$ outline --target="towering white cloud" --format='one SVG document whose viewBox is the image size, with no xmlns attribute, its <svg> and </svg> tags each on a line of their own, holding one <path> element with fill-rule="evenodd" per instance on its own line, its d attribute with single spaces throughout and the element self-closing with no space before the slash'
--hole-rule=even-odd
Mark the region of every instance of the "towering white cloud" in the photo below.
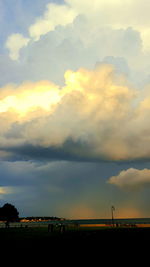
<svg viewBox="0 0 150 267">
<path fill-rule="evenodd" d="M 143 42 L 143 47 L 144 51 L 150 50 L 150 41 L 149 36 L 150 32 L 149 27 L 150 27 L 149 14 L 150 3 L 146 0 L 142 1 L 143 0 L 128 0 L 124 2 L 120 0 L 101 0 L 103 1 L 95 0 L 96 1 L 85 0 L 81 1 L 77 0 L 66 0 L 78 14 L 83 14 L 91 21 L 91 25 L 95 28 L 95 25 L 107 26 L 111 26 L 111 27 L 116 29 L 132 27 L 140 32 Z"/>
<path fill-rule="evenodd" d="M 23 35 L 17 34 L 13 34 L 9 36 L 6 45 L 10 51 L 10 56 L 12 60 L 17 60 L 19 56 L 19 50 L 23 47 L 28 45 L 30 39 L 33 42 L 40 40 L 40 38 L 48 33 L 57 29 L 57 26 L 63 26 L 64 28 L 68 25 L 74 22 L 75 18 L 79 16 L 83 16 L 86 18 L 89 30 L 89 32 L 93 32 L 97 31 L 97 35 L 100 28 L 105 28 L 107 32 L 107 28 L 109 27 L 114 30 L 115 29 L 120 30 L 120 29 L 124 30 L 130 27 L 134 30 L 138 31 L 141 37 L 144 52 L 150 50 L 150 40 L 149 36 L 150 32 L 149 13 L 149 9 L 150 5 L 147 0 L 141 1 L 129 0 L 124 3 L 119 0 L 112 1 L 112 0 L 103 1 L 95 0 L 96 1 L 85 0 L 81 1 L 77 0 L 66 0 L 63 4 L 59 4 L 49 3 L 46 7 L 44 13 L 39 17 L 35 17 L 35 21 L 27 28 L 29 35 L 27 39 Z M 83 37 L 86 33 L 82 32 L 82 39 L 87 39 Z M 130 41 L 132 42 L 132 36 L 129 36 Z M 64 36 L 64 38 L 68 38 L 68 36 Z"/>
</svg>

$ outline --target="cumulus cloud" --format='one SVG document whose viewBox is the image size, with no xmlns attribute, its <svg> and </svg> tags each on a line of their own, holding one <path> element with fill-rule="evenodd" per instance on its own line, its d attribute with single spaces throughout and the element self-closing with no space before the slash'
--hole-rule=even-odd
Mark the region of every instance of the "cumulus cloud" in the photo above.
<svg viewBox="0 0 150 267">
<path fill-rule="evenodd" d="M 70 139 L 74 143 L 81 143 L 81 146 L 74 146 L 72 153 L 77 153 L 84 157 L 87 153 L 82 147 L 88 148 L 90 156 L 99 157 L 106 157 L 116 159 L 124 159 L 129 157 L 128 146 L 120 133 L 123 129 L 118 128 L 119 123 L 125 123 L 128 118 L 132 110 L 132 101 L 135 94 L 134 90 L 129 89 L 123 77 L 116 75 L 111 65 L 104 65 L 99 68 L 92 71 L 81 69 L 76 72 L 69 70 L 65 73 L 66 84 L 62 89 L 50 82 L 24 83 L 19 86 L 9 85 L 1 89 L 0 114 L 1 126 L 1 140 L 0 138 L 1 147 L 25 144 L 26 143 L 39 146 L 48 147 L 60 147 Z"/>
<path fill-rule="evenodd" d="M 44 35 L 51 31 L 55 30 L 55 27 L 59 25 L 64 26 L 69 25 L 67 24 L 72 23 L 77 14 L 76 13 L 69 5 L 62 5 L 51 3 L 46 6 L 46 10 L 43 15 L 43 16 L 36 18 L 36 19 L 35 23 L 31 24 L 28 29 L 29 33 L 29 37 L 27 38 L 22 35 L 23 34 L 17 33 L 11 34 L 7 39 L 5 46 L 9 51 L 9 55 L 12 60 L 18 60 L 20 55 L 20 51 L 22 48 L 27 46 L 31 40 L 34 41 L 38 41 L 42 35 Z"/>
<path fill-rule="evenodd" d="M 71 23 L 77 15 L 84 15 L 89 20 L 91 25 L 93 29 L 99 25 L 104 26 L 110 26 L 117 29 L 124 28 L 132 27 L 140 32 L 142 37 L 144 50 L 149 50 L 150 45 L 149 40 L 149 12 L 148 12 L 150 5 L 148 1 L 134 0 L 129 0 L 124 3 L 120 0 L 111 0 L 103 1 L 95 0 L 94 3 L 89 0 L 77 1 L 79 0 L 65 0 L 64 4 L 59 5 L 57 4 L 51 4 L 47 5 L 47 9 L 42 17 L 37 19 L 37 23 L 36 21 L 31 27 L 29 31 L 32 37 L 32 28 L 33 30 L 33 36 L 38 39 L 42 35 L 54 29 L 56 25 L 61 25 L 65 26 L 68 22 Z"/>
<path fill-rule="evenodd" d="M 28 30 L 29 34 L 28 38 L 24 37 L 22 34 L 18 33 L 11 34 L 7 39 L 5 46 L 9 51 L 9 55 L 12 60 L 18 60 L 20 55 L 20 50 L 28 45 L 30 41 L 38 41 L 42 35 L 44 35 L 51 31 L 55 30 L 56 26 L 61 25 L 61 26 L 65 26 L 69 24 L 70 23 L 72 23 L 77 14 L 76 13 L 69 5 L 64 4 L 61 5 L 53 3 L 49 3 L 48 5 L 47 3 L 46 9 L 44 13 L 41 17 L 36 18 L 35 22 L 29 26 Z"/>
<path fill-rule="evenodd" d="M 107 64 L 103 64 L 93 70 L 80 69 L 76 72 L 69 70 L 65 73 L 65 87 L 60 87 L 55 84 L 48 81 L 32 82 L 25 82 L 17 86 L 11 84 L 1 88 L 0 111 L 0 120 L 1 124 L 0 135 L 0 147 L 6 157 L 8 152 L 12 152 L 16 146 L 16 153 L 20 146 L 24 151 L 28 151 L 25 147 L 30 145 L 32 150 L 36 147 L 49 155 L 56 149 L 59 156 L 63 155 L 67 152 L 70 156 L 75 155 L 81 158 L 116 160 L 127 160 L 145 158 L 150 158 L 149 139 L 149 122 L 150 111 L 149 106 L 150 98 L 148 89 L 141 92 L 133 89 L 123 75 L 116 73 L 112 65 Z"/>
<path fill-rule="evenodd" d="M 89 37 L 92 31 L 93 36 L 92 37 L 93 39 L 94 35 L 99 36 L 100 28 L 106 30 L 106 36 L 107 34 L 107 28 L 110 28 L 114 30 L 125 30 L 131 28 L 137 31 L 141 37 L 143 50 L 145 51 L 149 50 L 150 45 L 149 34 L 149 5 L 146 0 L 144 2 L 140 0 L 137 1 L 133 0 L 127 1 L 124 5 L 121 0 L 94 1 L 94 3 L 90 1 L 66 0 L 65 2 L 60 4 L 52 3 L 47 4 L 44 13 L 40 17 L 36 17 L 35 22 L 31 24 L 28 28 L 29 37 L 25 38 L 22 34 L 18 39 L 18 44 L 17 48 L 15 40 L 11 40 L 13 36 L 21 34 L 14 34 L 8 37 L 7 43 L 10 50 L 10 55 L 13 60 L 18 59 L 19 55 L 19 49 L 29 44 L 29 40 L 33 42 L 40 40 L 42 36 L 57 30 L 57 26 L 61 26 L 65 28 L 70 24 L 74 23 L 75 19 L 81 16 L 85 17 L 88 28 Z M 87 44 L 89 43 L 88 36 L 86 32 L 80 30 L 80 34 Z M 132 42 L 132 36 L 129 35 L 130 42 Z M 89 42 L 93 42 L 92 38 Z M 68 39 L 68 36 L 63 37 Z M 15 45 L 11 44 L 15 42 Z M 139 21 L 139 17 L 141 18 Z"/>
<path fill-rule="evenodd" d="M 70 6 L 66 5 L 60 5 L 51 3 L 49 4 L 48 4 L 45 12 L 43 16 L 39 18 L 36 19 L 36 22 L 29 27 L 29 34 L 35 41 L 39 40 L 40 36 L 43 35 L 47 34 L 49 32 L 54 30 L 56 26 L 61 25 L 61 26 L 65 26 L 70 23 L 72 23 L 75 17 L 76 17 L 76 13 Z"/>
<path fill-rule="evenodd" d="M 82 2 L 77 0 L 66 0 L 66 3 L 69 3 L 72 7 L 79 14 L 84 14 L 91 22 L 93 26 L 99 23 L 99 25 L 112 26 L 110 27 L 118 29 L 123 28 L 132 27 L 140 32 L 142 37 L 143 43 L 143 48 L 145 51 L 150 49 L 149 36 L 150 31 L 149 28 L 150 24 L 149 23 L 149 13 L 148 11 L 150 7 L 150 3 L 146 0 L 143 1 L 139 0 L 128 0 L 124 3 L 120 0 L 111 0 L 103 1 L 95 0 L 94 3 L 89 0 L 83 0 Z"/>
<path fill-rule="evenodd" d="M 29 42 L 29 45 L 21 51 L 19 61 L 11 61 L 6 55 L 0 56 L 0 70 L 2 75 L 0 77 L 0 86 L 4 85 L 9 82 L 20 83 L 26 80 L 36 81 L 41 80 L 50 80 L 60 85 L 64 84 L 64 74 L 67 69 L 77 70 L 81 67 L 92 69 L 96 62 L 106 63 L 110 63 L 114 65 L 118 71 L 127 74 L 129 79 L 136 85 L 145 80 L 149 75 L 149 55 L 144 56 L 141 51 L 142 50 L 140 34 L 131 28 L 119 30 L 97 26 L 95 32 L 85 17 L 81 16 L 76 18 L 73 23 L 64 27 L 59 27 L 55 29 L 55 31 L 50 32 L 38 41 L 36 42 Z"/>
<path fill-rule="evenodd" d="M 9 55 L 12 60 L 17 60 L 19 59 L 20 51 L 22 48 L 27 46 L 30 40 L 29 38 L 25 38 L 22 34 L 13 34 L 9 36 L 6 42 L 6 49 L 7 47 L 9 51 Z"/>
<path fill-rule="evenodd" d="M 122 189 L 138 189 L 145 186 L 150 185 L 150 169 L 145 169 L 141 170 L 133 168 L 129 168 L 129 169 L 121 171 L 118 175 L 110 177 L 108 181 L 108 183 L 115 185 Z"/>
<path fill-rule="evenodd" d="M 25 80 L 30 80 L 35 81 L 45 79 L 51 80 L 62 85 L 64 82 L 64 74 L 67 69 L 71 69 L 76 70 L 81 67 L 92 68 L 96 62 L 105 60 L 107 57 L 112 56 L 116 59 L 108 61 L 116 66 L 117 58 L 123 58 L 130 70 L 130 79 L 136 84 L 140 84 L 146 80 L 149 75 L 149 55 L 143 53 L 143 41 L 141 37 L 141 32 L 130 23 L 127 26 L 113 27 L 113 23 L 107 24 L 104 17 L 102 22 L 96 20 L 96 14 L 92 12 L 97 12 L 99 20 L 104 12 L 103 11 L 100 17 L 100 11 L 94 10 L 90 7 L 91 2 L 84 2 L 80 4 L 77 0 L 79 6 L 83 4 L 84 8 L 76 8 L 77 3 L 65 3 L 60 5 L 51 3 L 47 7 L 41 17 L 37 17 L 33 23 L 29 26 L 27 30 L 29 34 L 27 38 L 21 35 L 24 39 L 29 39 L 28 43 L 22 51 L 18 49 L 17 55 L 13 47 L 14 55 L 10 54 L 12 59 L 21 59 L 17 61 L 10 62 L 7 57 L 0 57 L 1 64 L 0 69 L 2 74 L 0 78 L 0 84 L 5 84 L 8 82 L 16 82 L 18 83 Z M 46 15 L 56 25 L 56 17 L 60 24 L 56 26 L 55 25 L 53 30 L 49 29 L 47 33 L 39 26 L 38 21 L 42 21 L 44 26 L 44 22 L 46 19 Z M 73 16 L 71 21 L 64 25 L 62 16 L 66 11 L 62 12 L 63 9 L 73 11 L 79 16 Z M 53 17 L 53 8 L 61 12 L 62 15 Z M 117 63 L 119 69 L 124 71 L 124 63 L 120 61 Z M 29 32 L 32 27 L 36 30 L 35 35 L 31 37 Z M 90 12 L 84 12 L 89 5 Z M 102 4 L 99 0 L 96 4 L 101 3 L 100 8 Z M 92 18 L 89 14 L 95 14 Z"/>
</svg>

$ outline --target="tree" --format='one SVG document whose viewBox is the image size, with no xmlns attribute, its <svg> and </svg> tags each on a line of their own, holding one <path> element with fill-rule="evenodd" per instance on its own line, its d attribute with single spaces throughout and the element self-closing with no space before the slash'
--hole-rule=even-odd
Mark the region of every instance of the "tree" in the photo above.
<svg viewBox="0 0 150 267">
<path fill-rule="evenodd" d="M 19 219 L 19 213 L 15 207 L 15 206 L 12 205 L 8 203 L 7 203 L 1 208 L 0 209 L 0 216 L 1 220 L 8 221 L 6 222 L 11 222 L 18 221 Z"/>
</svg>

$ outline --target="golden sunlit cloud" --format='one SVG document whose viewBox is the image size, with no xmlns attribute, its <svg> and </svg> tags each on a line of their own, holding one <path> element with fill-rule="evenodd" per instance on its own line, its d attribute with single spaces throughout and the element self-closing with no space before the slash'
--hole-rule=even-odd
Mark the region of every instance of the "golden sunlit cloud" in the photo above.
<svg viewBox="0 0 150 267">
<path fill-rule="evenodd" d="M 53 105 L 57 104 L 60 100 L 61 96 L 60 97 L 60 92 L 57 86 L 47 81 L 41 81 L 36 83 L 32 83 L 26 82 L 16 88 L 16 86 L 10 86 L 10 90 L 6 91 L 8 93 L 1 99 L 0 100 L 0 113 L 9 112 L 13 112 L 17 113 L 20 117 L 22 117 L 26 116 L 28 112 L 32 112 L 38 108 L 42 108 L 46 111 L 50 111 Z M 4 92 L 5 94 L 5 90 L 4 88 Z"/>
<path fill-rule="evenodd" d="M 150 150 L 147 144 L 149 141 L 149 124 L 147 123 L 150 111 L 148 107 L 148 90 L 143 100 L 143 93 L 138 92 L 130 87 L 124 77 L 117 75 L 111 65 L 103 65 L 94 70 L 80 69 L 75 72 L 68 70 L 65 74 L 65 86 L 61 88 L 58 86 L 48 81 L 30 82 L 25 82 L 19 86 L 12 85 L 8 85 L 1 89 L 0 104 L 0 120 L 2 126 L 0 130 L 1 136 L 0 141 L 1 147 L 17 145 L 28 143 L 45 147 L 54 146 L 62 146 L 69 138 L 76 142 L 83 142 L 87 148 L 85 151 L 79 148 L 72 149 L 72 153 L 80 154 L 80 156 L 84 156 L 118 160 L 125 160 L 150 156 Z"/>
</svg>

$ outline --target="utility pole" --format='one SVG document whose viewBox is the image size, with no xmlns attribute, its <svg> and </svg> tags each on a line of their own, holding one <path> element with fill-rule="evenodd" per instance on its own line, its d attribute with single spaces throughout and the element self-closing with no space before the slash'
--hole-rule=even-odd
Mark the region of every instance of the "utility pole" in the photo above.
<svg viewBox="0 0 150 267">
<path fill-rule="evenodd" d="M 112 225 L 114 228 L 114 215 L 115 207 L 113 206 L 111 206 L 111 210 L 112 220 Z"/>
</svg>

